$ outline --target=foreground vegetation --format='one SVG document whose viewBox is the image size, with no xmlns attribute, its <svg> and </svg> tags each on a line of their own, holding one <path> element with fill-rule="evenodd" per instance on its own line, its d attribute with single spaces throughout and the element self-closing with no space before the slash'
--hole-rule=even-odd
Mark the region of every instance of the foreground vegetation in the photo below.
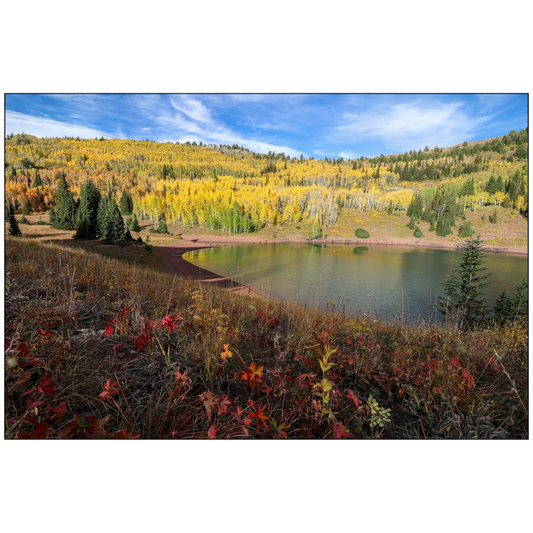
<svg viewBox="0 0 533 533">
<path fill-rule="evenodd" d="M 188 282 L 132 264 L 126 264 L 81 250 L 8 237 L 6 241 L 6 438 L 528 438 L 528 397 L 527 326 L 507 321 L 501 328 L 460 330 L 453 328 L 386 324 L 366 318 L 306 310 L 283 303 L 253 299 Z"/>
</svg>

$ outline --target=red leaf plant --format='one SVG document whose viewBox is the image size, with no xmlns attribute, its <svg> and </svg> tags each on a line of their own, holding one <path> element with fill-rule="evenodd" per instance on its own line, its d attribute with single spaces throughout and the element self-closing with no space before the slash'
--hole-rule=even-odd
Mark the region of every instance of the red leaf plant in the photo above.
<svg viewBox="0 0 533 533">
<path fill-rule="evenodd" d="M 104 391 L 99 395 L 99 399 L 106 402 L 110 403 L 113 395 L 118 395 L 118 391 L 115 387 L 118 385 L 118 381 L 112 382 L 110 378 L 103 384 Z"/>
</svg>

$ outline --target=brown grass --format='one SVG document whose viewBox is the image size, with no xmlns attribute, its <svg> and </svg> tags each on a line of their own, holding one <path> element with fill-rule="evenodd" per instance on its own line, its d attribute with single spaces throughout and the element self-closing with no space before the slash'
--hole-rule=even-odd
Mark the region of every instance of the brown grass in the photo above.
<svg viewBox="0 0 533 533">
<path fill-rule="evenodd" d="M 36 240 L 6 238 L 6 438 L 89 438 L 139 435 L 143 438 L 197 438 L 216 437 L 289 438 L 369 437 L 374 438 L 528 438 L 527 329 L 518 325 L 500 330 L 483 330 L 463 333 L 438 327 L 410 327 L 347 316 L 340 312 L 316 312 L 279 302 L 272 302 L 232 294 L 129 263 L 124 263 L 78 248 L 41 243 Z M 242 380 L 242 374 L 263 365 L 261 383 Z M 108 402 L 99 398 L 108 379 L 113 387 Z M 161 321 L 170 314 L 177 327 L 168 333 Z M 55 392 L 49 395 L 39 390 L 50 376 Z M 52 412 L 64 403 L 66 411 L 60 421 L 51 418 Z M 263 406 L 267 422 L 262 425 L 254 416 Z M 151 339 L 139 349 L 138 338 L 147 331 Z M 108 325 L 114 330 L 111 338 L 103 334 Z M 227 344 L 232 357 L 222 359 Z"/>
</svg>

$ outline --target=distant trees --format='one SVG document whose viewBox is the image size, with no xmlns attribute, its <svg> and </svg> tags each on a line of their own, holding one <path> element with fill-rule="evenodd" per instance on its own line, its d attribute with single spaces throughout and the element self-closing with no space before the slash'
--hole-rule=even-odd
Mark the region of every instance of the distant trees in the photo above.
<svg viewBox="0 0 533 533">
<path fill-rule="evenodd" d="M 484 273 L 487 269 L 482 266 L 484 260 L 482 242 L 478 237 L 467 241 L 460 249 L 460 258 L 458 262 L 458 266 L 443 284 L 445 297 L 440 299 L 441 311 L 445 316 L 447 321 L 453 324 L 460 330 L 466 330 L 478 326 L 485 320 L 486 312 L 485 300 L 483 296 L 483 290 L 488 284 L 487 280 L 491 274 Z"/>
</svg>

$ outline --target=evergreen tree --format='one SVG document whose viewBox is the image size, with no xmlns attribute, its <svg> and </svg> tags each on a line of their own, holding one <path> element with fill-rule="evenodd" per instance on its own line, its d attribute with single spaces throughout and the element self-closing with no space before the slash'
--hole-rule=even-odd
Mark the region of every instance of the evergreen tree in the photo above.
<svg viewBox="0 0 533 533">
<path fill-rule="evenodd" d="M 167 225 L 164 219 L 161 219 L 158 226 L 157 233 L 164 234 L 169 234 Z"/>
<path fill-rule="evenodd" d="M 412 217 L 416 219 L 420 219 L 423 215 L 424 205 L 423 200 L 421 194 L 417 192 L 413 197 L 409 205 L 407 212 L 407 216 Z"/>
<path fill-rule="evenodd" d="M 24 215 L 29 215 L 31 212 L 30 204 L 28 198 L 25 197 L 24 200 L 23 204 L 22 213 Z"/>
<path fill-rule="evenodd" d="M 22 236 L 22 233 L 20 229 L 17 221 L 15 217 L 14 209 L 12 205 L 10 205 L 9 227 L 9 235 L 14 236 Z"/>
<path fill-rule="evenodd" d="M 106 196 L 102 196 L 98 205 L 97 220 L 98 235 L 103 239 L 107 239 L 108 224 L 109 212 L 109 208 L 110 200 Z"/>
<path fill-rule="evenodd" d="M 414 233 L 413 232 L 414 237 L 419 238 L 420 238 L 424 237 L 423 233 L 420 228 L 419 226 L 416 226 Z"/>
<path fill-rule="evenodd" d="M 40 175 L 38 170 L 36 170 L 34 178 L 32 185 L 33 188 L 35 188 L 43 185 Z"/>
<path fill-rule="evenodd" d="M 61 174 L 57 191 L 53 227 L 60 229 L 76 229 L 76 204 L 65 180 L 65 174 Z"/>
<path fill-rule="evenodd" d="M 429 221 L 430 221 L 430 224 L 429 231 L 434 232 L 435 232 L 435 218 L 434 214 L 432 214 Z"/>
<path fill-rule="evenodd" d="M 414 230 L 416 225 L 415 222 L 414 216 L 411 216 L 410 221 L 408 225 L 409 229 Z"/>
<path fill-rule="evenodd" d="M 528 286 L 527 282 L 524 282 L 517 287 L 516 287 L 514 295 L 511 297 L 507 296 L 505 291 L 500 294 L 493 309 L 495 320 L 500 326 L 510 321 L 516 322 L 522 320 L 527 322 L 528 316 Z"/>
<path fill-rule="evenodd" d="M 471 225 L 471 221 L 467 221 L 461 225 L 458 232 L 458 236 L 464 238 L 472 237 L 475 233 Z"/>
<path fill-rule="evenodd" d="M 437 222 L 436 231 L 437 236 L 446 236 L 452 234 L 451 226 L 452 222 L 450 214 L 447 208 L 442 213 Z"/>
<path fill-rule="evenodd" d="M 131 215 L 133 210 L 133 201 L 131 196 L 128 191 L 124 190 L 123 189 L 120 201 L 120 211 L 122 215 Z"/>
<path fill-rule="evenodd" d="M 485 301 L 482 295 L 483 289 L 488 285 L 486 281 L 490 274 L 483 274 L 487 269 L 481 266 L 484 260 L 482 242 L 479 238 L 470 239 L 460 248 L 460 258 L 458 262 L 459 267 L 454 270 L 455 274 L 449 276 L 443 284 L 446 297 L 440 299 L 441 310 L 448 320 L 455 324 L 458 329 L 463 330 L 470 329 L 482 323 L 486 315 Z"/>
<path fill-rule="evenodd" d="M 495 209 L 493 215 L 489 215 L 489 220 L 491 223 L 496 224 L 497 222 L 497 213 Z"/>
<path fill-rule="evenodd" d="M 136 215 L 132 215 L 134 216 L 130 217 L 129 222 L 128 229 L 137 233 L 139 233 L 142 229 L 140 226 Z"/>
<path fill-rule="evenodd" d="M 106 229 L 106 240 L 110 243 L 120 245 L 127 243 L 124 222 L 118 206 L 114 200 L 109 200 L 107 206 Z"/>
<path fill-rule="evenodd" d="M 101 195 L 99 191 L 90 179 L 83 184 L 81 191 L 80 205 L 77 214 L 77 230 L 75 238 L 93 239 L 97 237 L 99 233 L 98 228 L 98 211 Z"/>
</svg>

